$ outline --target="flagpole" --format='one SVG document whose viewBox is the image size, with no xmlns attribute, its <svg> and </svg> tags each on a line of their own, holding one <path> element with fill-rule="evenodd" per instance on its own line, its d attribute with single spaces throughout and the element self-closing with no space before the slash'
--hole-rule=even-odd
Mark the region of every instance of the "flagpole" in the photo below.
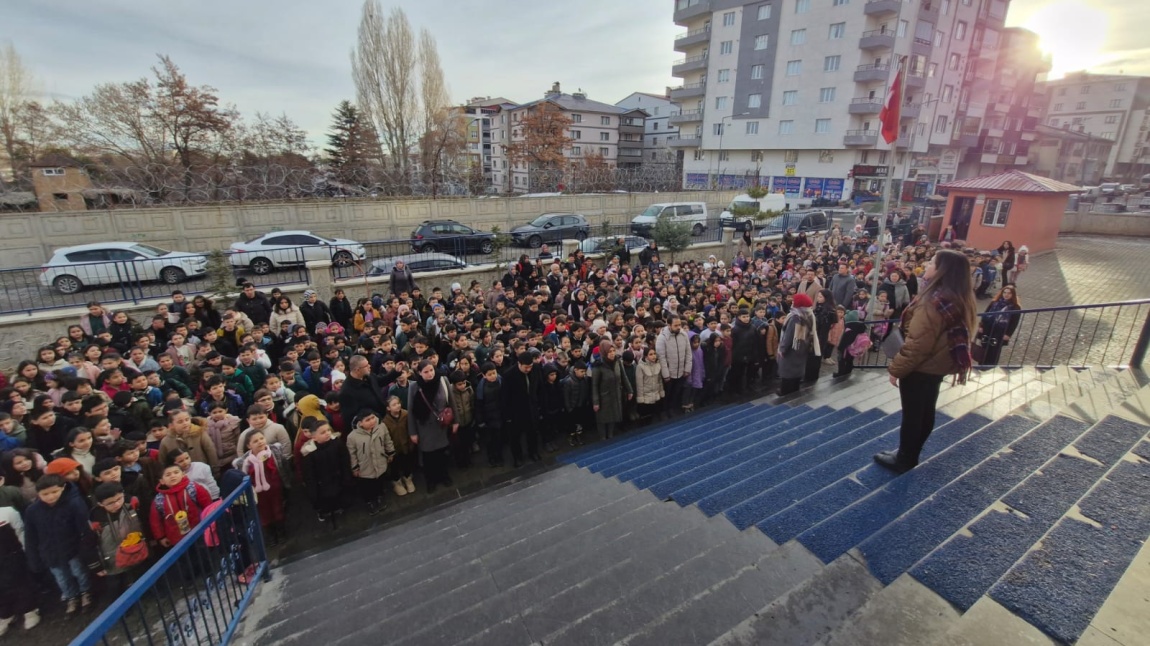
<svg viewBox="0 0 1150 646">
<path fill-rule="evenodd" d="M 895 139 L 890 143 L 890 155 L 886 169 L 886 177 L 884 183 L 882 210 L 878 219 L 878 234 L 875 242 L 874 273 L 871 288 L 871 303 L 877 303 L 877 295 L 882 273 L 881 264 L 884 250 L 883 239 L 885 234 L 887 217 L 890 207 L 891 187 L 894 176 L 894 158 L 897 153 L 897 137 L 900 123 L 902 99 L 903 93 L 902 88 L 904 81 L 901 77 L 902 70 L 905 57 L 898 57 L 892 91 L 892 96 L 889 100 L 895 107 L 893 118 L 895 122 Z"/>
</svg>

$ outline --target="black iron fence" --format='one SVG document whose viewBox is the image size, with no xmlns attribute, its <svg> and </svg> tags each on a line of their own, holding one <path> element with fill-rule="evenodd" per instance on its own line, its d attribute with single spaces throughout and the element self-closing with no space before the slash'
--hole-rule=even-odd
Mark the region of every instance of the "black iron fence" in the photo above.
<svg viewBox="0 0 1150 646">
<path fill-rule="evenodd" d="M 1144 363 L 1150 341 L 1150 299 L 1120 302 L 1032 309 L 1006 313 L 979 314 L 980 328 L 985 334 L 976 334 L 972 346 L 976 365 L 1017 368 L 1024 365 L 1041 367 L 1140 366 Z M 891 361 L 880 348 L 882 341 L 898 321 L 866 321 L 867 331 L 873 344 L 869 352 L 855 361 L 855 368 L 886 368 Z M 1011 322 L 1009 317 L 1018 317 L 1013 334 L 1006 334 Z"/>
<path fill-rule="evenodd" d="M 211 293 L 224 286 L 216 284 L 206 255 L 175 253 L 166 256 L 150 257 L 135 255 L 136 259 L 118 259 L 114 254 L 123 250 L 92 250 L 104 254 L 103 260 L 92 259 L 82 262 L 50 263 L 42 266 L 0 270 L 0 314 L 25 313 L 80 306 L 94 300 L 105 304 L 132 303 L 167 297 L 176 289 L 188 294 Z M 224 258 L 230 273 L 222 282 L 233 287 L 247 279 L 261 287 L 309 282 L 306 262 L 312 252 L 304 247 L 290 247 L 259 255 L 225 252 Z M 325 247 L 315 259 L 330 258 L 330 253 Z"/>
<path fill-rule="evenodd" d="M 213 509 L 134 584 L 96 619 L 72 642 L 73 646 L 89 646 L 97 644 L 226 644 L 230 640 L 260 584 L 269 576 L 269 563 L 263 540 L 255 497 L 250 479 L 245 477 L 243 484 Z"/>
</svg>

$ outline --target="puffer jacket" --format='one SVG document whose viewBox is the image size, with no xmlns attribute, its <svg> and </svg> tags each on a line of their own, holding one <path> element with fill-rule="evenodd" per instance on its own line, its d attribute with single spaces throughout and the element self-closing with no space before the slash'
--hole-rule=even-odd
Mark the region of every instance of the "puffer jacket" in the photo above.
<svg viewBox="0 0 1150 646">
<path fill-rule="evenodd" d="M 150 527 L 154 538 L 158 540 L 166 538 L 173 546 L 183 537 L 174 515 L 180 511 L 187 512 L 188 528 L 197 526 L 203 512 L 212 502 L 209 492 L 202 485 L 191 482 L 185 475 L 178 484 L 170 488 L 166 487 L 162 484 L 158 485 L 150 512 Z"/>
<path fill-rule="evenodd" d="M 656 341 L 656 350 L 662 370 L 663 377 L 670 378 L 679 378 L 691 373 L 693 360 L 688 334 L 685 330 L 677 334 L 672 334 L 668 325 L 660 333 Z"/>
<path fill-rule="evenodd" d="M 80 557 L 85 542 L 92 533 L 88 520 L 88 509 L 76 484 L 68 483 L 55 505 L 49 506 L 38 500 L 28 507 L 24 514 L 24 543 L 30 567 L 36 573 L 50 567 L 65 567 L 70 559 Z"/>
<path fill-rule="evenodd" d="M 415 445 L 411 442 L 408 427 L 407 417 L 408 413 L 406 410 L 401 410 L 400 415 L 394 418 L 390 413 L 383 416 L 382 422 L 386 427 L 398 454 L 407 455 L 415 450 Z"/>
<path fill-rule="evenodd" d="M 503 424 L 503 415 L 501 401 L 502 377 L 498 377 L 495 382 L 489 382 L 485 379 L 481 379 L 477 388 L 476 421 L 490 428 L 501 428 Z"/>
<path fill-rule="evenodd" d="M 475 420 L 475 392 L 469 383 L 467 387 L 462 393 L 453 385 L 448 388 L 449 398 L 449 405 L 453 409 L 454 417 L 454 423 L 459 425 L 460 428 L 465 428 L 471 426 Z"/>
<path fill-rule="evenodd" d="M 660 362 L 653 362 L 643 361 L 638 364 L 636 371 L 637 384 L 636 401 L 640 404 L 655 404 L 663 398 L 665 393 L 661 371 L 662 367 Z"/>
<path fill-rule="evenodd" d="M 394 455 L 396 450 L 390 434 L 387 428 L 377 424 L 375 428 L 370 432 L 358 426 L 350 433 L 347 439 L 347 446 L 352 472 L 358 471 L 358 478 L 372 479 L 380 477 L 386 473 L 388 466 L 388 456 Z"/>
<path fill-rule="evenodd" d="M 898 354 L 893 358 L 888 368 L 889 374 L 900 379 L 909 375 L 914 371 L 932 375 L 945 375 L 955 373 L 958 368 L 950 354 L 950 344 L 947 332 L 944 328 L 943 317 L 931 303 L 917 298 L 908 307 L 902 318 L 901 329 L 904 339 L 904 343 Z"/>
</svg>

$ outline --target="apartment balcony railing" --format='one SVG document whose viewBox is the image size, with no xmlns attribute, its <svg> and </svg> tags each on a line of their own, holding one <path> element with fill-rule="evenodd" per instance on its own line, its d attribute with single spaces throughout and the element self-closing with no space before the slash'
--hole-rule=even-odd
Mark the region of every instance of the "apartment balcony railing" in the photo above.
<svg viewBox="0 0 1150 646">
<path fill-rule="evenodd" d="M 877 144 L 879 132 L 874 130 L 847 130 L 845 134 L 843 142 L 844 146 L 873 146 Z"/>
<path fill-rule="evenodd" d="M 853 98 L 848 108 L 848 113 L 862 115 L 877 114 L 881 112 L 883 104 L 881 99 L 874 97 Z"/>
<path fill-rule="evenodd" d="M 934 45 L 930 39 L 916 37 L 912 40 L 911 49 L 912 54 L 915 54 L 928 57 L 930 56 Z"/>
<path fill-rule="evenodd" d="M 713 9 L 711 0 L 677 0 L 673 18 L 676 24 L 685 26 L 686 22 L 696 18 L 711 13 Z"/>
<path fill-rule="evenodd" d="M 875 64 L 861 65 L 857 67 L 854 76 L 854 82 L 865 83 L 883 81 L 887 80 L 890 76 L 890 68 L 889 64 Z"/>
<path fill-rule="evenodd" d="M 914 89 L 921 89 L 925 87 L 926 83 L 926 78 L 924 74 L 920 73 L 908 73 L 905 77 L 907 88 Z"/>
<path fill-rule="evenodd" d="M 705 96 L 706 86 L 705 82 L 697 82 L 684 85 L 676 88 L 672 88 L 670 92 L 670 99 L 674 100 L 678 100 L 695 97 Z"/>
<path fill-rule="evenodd" d="M 667 139 L 667 145 L 670 147 L 697 147 L 701 145 L 701 135 L 689 134 L 681 134 L 676 137 L 671 137 Z"/>
<path fill-rule="evenodd" d="M 708 57 L 705 53 L 676 61 L 672 66 L 672 75 L 678 76 L 695 71 L 706 70 Z"/>
<path fill-rule="evenodd" d="M 894 47 L 896 35 L 894 31 L 881 29 L 864 32 L 860 39 L 859 47 L 864 50 L 885 49 L 889 49 Z"/>
<path fill-rule="evenodd" d="M 921 113 L 921 104 L 917 103 L 912 103 L 910 104 L 904 104 L 900 111 L 900 117 L 903 119 L 918 119 Z"/>
<path fill-rule="evenodd" d="M 699 109 L 694 110 L 684 110 L 678 113 L 674 113 L 669 116 L 669 124 L 681 124 L 701 121 L 703 116 L 703 110 Z"/>
<path fill-rule="evenodd" d="M 677 51 L 685 51 L 692 46 L 709 41 L 711 28 L 707 26 L 702 28 L 692 30 L 677 36 L 674 42 L 674 49 Z"/>
<path fill-rule="evenodd" d="M 864 14 L 871 16 L 882 16 L 896 14 L 898 13 L 903 3 L 899 0 L 869 0 L 864 6 Z"/>
</svg>

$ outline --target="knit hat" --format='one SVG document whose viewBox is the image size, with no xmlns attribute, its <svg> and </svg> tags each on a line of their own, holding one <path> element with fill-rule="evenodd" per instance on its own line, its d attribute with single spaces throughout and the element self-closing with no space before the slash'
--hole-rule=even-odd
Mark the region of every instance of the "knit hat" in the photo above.
<svg viewBox="0 0 1150 646">
<path fill-rule="evenodd" d="M 78 469 L 82 468 L 81 464 L 72 458 L 62 457 L 53 460 L 49 462 L 44 472 L 50 475 L 64 476 Z"/>
<path fill-rule="evenodd" d="M 799 293 L 794 296 L 793 301 L 793 306 L 795 307 L 808 308 L 813 306 L 813 301 L 806 293 Z"/>
<path fill-rule="evenodd" d="M 353 420 L 353 425 L 358 426 L 362 421 L 368 417 L 373 416 L 378 417 L 377 413 L 373 410 L 369 408 L 366 408 L 357 413 Z"/>
<path fill-rule="evenodd" d="M 311 296 L 318 295 L 316 291 L 312 289 L 308 289 L 303 292 L 303 298 L 306 299 L 310 298 Z"/>
</svg>

